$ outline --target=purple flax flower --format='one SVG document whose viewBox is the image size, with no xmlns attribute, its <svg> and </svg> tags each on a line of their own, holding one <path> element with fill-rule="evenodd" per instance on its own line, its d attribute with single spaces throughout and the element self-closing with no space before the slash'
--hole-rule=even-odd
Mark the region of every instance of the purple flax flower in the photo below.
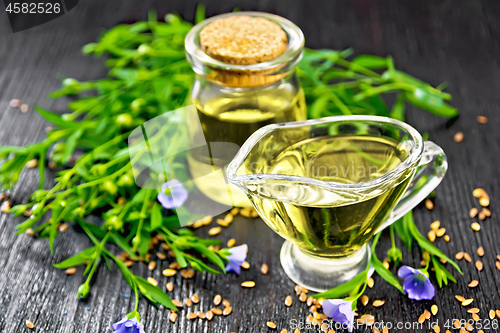
<svg viewBox="0 0 500 333">
<path fill-rule="evenodd" d="M 164 208 L 169 209 L 177 208 L 181 206 L 186 200 L 188 196 L 188 192 L 183 186 L 177 179 L 174 179 L 169 181 L 162 185 L 161 191 L 158 195 L 158 199 Z"/>
<path fill-rule="evenodd" d="M 428 277 L 423 271 L 406 266 L 402 266 L 398 272 L 398 277 L 404 278 L 403 288 L 406 293 L 410 299 L 419 300 L 424 300 L 422 299 L 430 300 L 434 297 L 435 293 L 435 289 Z"/>
<path fill-rule="evenodd" d="M 238 274 L 240 274 L 241 270 L 241 266 L 245 260 L 247 256 L 247 252 L 248 246 L 245 244 L 239 246 L 228 249 L 228 250 L 231 254 L 226 257 L 229 261 L 229 262 L 226 267 L 226 273 L 230 271 L 232 271 Z"/>
<path fill-rule="evenodd" d="M 353 328 L 354 318 L 354 311 L 352 307 L 352 301 L 345 301 L 341 299 L 329 299 L 324 301 L 322 306 L 324 314 L 330 318 L 348 328 L 348 332 L 352 332 Z"/>
<path fill-rule="evenodd" d="M 145 333 L 144 328 L 144 326 L 140 323 L 136 317 L 129 319 L 126 317 L 120 321 L 114 324 L 113 325 L 114 333 Z"/>
</svg>

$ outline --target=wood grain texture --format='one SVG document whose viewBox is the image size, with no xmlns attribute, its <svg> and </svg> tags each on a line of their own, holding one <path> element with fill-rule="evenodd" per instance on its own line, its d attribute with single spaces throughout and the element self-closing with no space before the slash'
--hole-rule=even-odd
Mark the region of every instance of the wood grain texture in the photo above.
<svg viewBox="0 0 500 333">
<path fill-rule="evenodd" d="M 407 121 L 422 132 L 429 132 L 431 140 L 442 146 L 447 153 L 450 165 L 448 173 L 437 191 L 436 208 L 430 212 L 421 206 L 415 210 L 415 220 L 421 231 L 427 231 L 432 220 L 440 220 L 452 239 L 449 244 L 440 239 L 437 243 L 450 257 L 459 251 L 468 251 L 475 262 L 477 246 L 483 246 L 486 253 L 482 259 L 485 269 L 479 273 L 472 263 L 460 262 L 465 275 L 458 277 L 458 282 L 438 291 L 433 301 L 415 302 L 406 298 L 380 278 L 375 276 L 375 288 L 366 291 L 371 300 L 382 299 L 387 303 L 381 308 L 359 306 L 359 314 L 372 313 L 379 322 L 416 322 L 421 313 L 435 303 L 440 309 L 434 320 L 438 320 L 443 332 L 446 320 L 471 318 L 455 299 L 455 293 L 473 298 L 482 319 L 486 319 L 488 310 L 500 308 L 500 273 L 495 267 L 495 255 L 500 254 L 497 198 L 500 194 L 498 176 L 500 128 L 500 4 L 496 1 L 459 0 L 435 1 L 358 0 L 328 1 L 262 1 L 255 2 L 233 1 L 206 1 L 208 16 L 238 8 L 276 13 L 297 23 L 305 33 L 307 46 L 314 48 L 354 48 L 356 52 L 394 56 L 397 67 L 435 85 L 445 81 L 450 83 L 448 90 L 454 97 L 453 103 L 462 114 L 453 124 L 422 111 L 410 109 Z M 57 74 L 84 80 L 101 77 L 105 73 L 101 61 L 82 56 L 80 50 L 83 45 L 94 40 L 101 31 L 122 22 L 130 22 L 146 18 L 148 9 L 155 8 L 160 16 L 176 10 L 187 20 L 193 20 L 197 1 L 109 1 L 85 0 L 61 18 L 23 32 L 12 34 L 5 15 L 0 15 L 0 33 L 2 44 L 0 51 L 0 144 L 22 145 L 42 139 L 47 125 L 32 109 L 25 115 L 7 105 L 12 98 L 19 98 L 31 106 L 36 103 L 51 110 L 63 111 L 67 102 L 46 100 L 45 95 L 58 87 Z M 26 332 L 25 320 L 35 322 L 34 332 L 111 332 L 111 324 L 133 309 L 133 296 L 115 266 L 108 272 L 101 266 L 88 301 L 76 300 L 77 288 L 83 280 L 80 273 L 69 277 L 51 266 L 90 245 L 85 235 L 69 230 L 56 240 L 55 256 L 50 255 L 48 241 L 15 235 L 13 227 L 16 223 L 11 216 L 1 214 L 0 222 L 0 332 Z M 134 273 L 156 278 L 163 287 L 168 280 L 175 283 L 171 297 L 181 300 L 195 292 L 201 297 L 200 303 L 188 310 L 181 310 L 175 324 L 170 323 L 167 309 L 155 308 L 142 299 L 139 308 L 147 332 L 267 332 L 266 321 L 273 320 L 279 329 L 290 328 L 290 320 L 304 321 L 309 309 L 294 296 L 293 285 L 280 267 L 279 252 L 282 240 L 260 221 L 239 219 L 219 235 L 224 242 L 234 237 L 239 244 L 248 242 L 250 269 L 239 276 L 231 274 L 218 276 L 198 273 L 190 280 L 162 277 L 159 272 L 168 264 L 160 262 L 152 275 L 143 264 L 133 266 Z M 484 221 L 480 232 L 471 232 L 468 210 L 478 203 L 471 193 L 475 187 L 484 187 L 491 197 L 492 218 Z M 229 317 L 216 317 L 211 322 L 185 319 L 192 310 L 208 310 L 216 293 L 231 301 L 233 312 Z M 22 202 L 37 186 L 36 170 L 23 173 L 13 195 L 14 202 Z M 402 263 L 419 267 L 420 255 L 415 248 L 412 255 L 406 252 Z M 380 243 L 379 257 L 383 257 L 390 243 L 385 234 Z M 240 282 L 253 279 L 257 284 L 256 288 L 243 290 Z M 463 131 L 465 139 L 459 145 L 452 140 L 455 131 Z M 477 115 L 488 116 L 489 124 L 479 125 L 475 119 Z M 268 263 L 270 270 L 267 276 L 260 275 L 261 263 Z M 481 284 L 471 291 L 466 284 L 475 278 Z M 284 304 L 284 298 L 293 294 L 293 305 L 288 309 Z M 401 329 L 392 332 L 430 332 L 426 330 Z M 197 232 L 206 236 L 207 229 Z"/>
</svg>

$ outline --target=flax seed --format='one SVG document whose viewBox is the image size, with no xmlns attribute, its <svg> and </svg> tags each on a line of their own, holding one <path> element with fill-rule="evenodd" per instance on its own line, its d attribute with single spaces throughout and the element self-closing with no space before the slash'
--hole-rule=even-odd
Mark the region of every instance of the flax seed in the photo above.
<svg viewBox="0 0 500 333">
<path fill-rule="evenodd" d="M 176 312 L 171 312 L 169 316 L 170 321 L 173 323 L 176 321 L 177 317 L 178 316 Z"/>
<path fill-rule="evenodd" d="M 390 266 L 388 262 L 386 260 L 385 262 L 384 260 L 383 265 L 386 269 L 389 269 Z"/>
<path fill-rule="evenodd" d="M 35 327 L 34 323 L 29 320 L 26 320 L 26 325 L 29 329 L 33 329 Z"/>
<path fill-rule="evenodd" d="M 477 116 L 477 118 L 476 119 L 479 124 L 487 124 L 488 120 L 488 118 L 484 116 Z"/>
<path fill-rule="evenodd" d="M 491 320 L 495 318 L 495 310 L 491 309 L 489 312 L 489 317 Z"/>
<path fill-rule="evenodd" d="M 154 278 L 150 277 L 148 277 L 147 280 L 151 285 L 156 286 L 158 285 L 158 283 Z"/>
<path fill-rule="evenodd" d="M 373 306 L 375 307 L 379 307 L 385 304 L 385 301 L 381 300 L 376 300 L 373 302 Z"/>
<path fill-rule="evenodd" d="M 234 238 L 230 238 L 232 239 L 229 239 L 227 243 L 227 247 L 231 248 L 232 247 L 236 244 L 236 240 Z"/>
<path fill-rule="evenodd" d="M 468 284 L 468 288 L 469 287 L 473 288 L 478 286 L 479 282 L 477 280 L 473 280 Z"/>
<path fill-rule="evenodd" d="M 482 207 L 486 207 L 489 206 L 490 202 L 489 198 L 485 197 L 481 197 L 479 200 L 479 202 Z"/>
<path fill-rule="evenodd" d="M 486 215 L 482 210 L 480 213 L 479 211 L 478 218 L 482 221 L 484 221 L 486 219 Z"/>
<path fill-rule="evenodd" d="M 473 217 L 477 216 L 478 212 L 478 209 L 474 207 L 469 211 L 469 217 L 471 218 L 475 218 Z"/>
<path fill-rule="evenodd" d="M 361 324 L 371 326 L 374 324 L 375 320 L 374 316 L 367 314 L 362 315 L 358 321 L 360 321 Z"/>
<path fill-rule="evenodd" d="M 74 267 L 72 267 L 65 270 L 66 275 L 74 275 L 77 271 L 78 270 Z"/>
<path fill-rule="evenodd" d="M 11 208 L 11 201 L 9 200 L 7 200 L 3 202 L 0 207 L 0 211 L 4 213 L 9 213 L 9 212 Z"/>
<path fill-rule="evenodd" d="M 221 303 L 222 299 L 221 294 L 220 296 L 219 294 L 215 296 L 213 300 L 213 304 L 217 306 L 218 305 Z"/>
<path fill-rule="evenodd" d="M 168 268 L 168 269 L 163 270 L 162 273 L 163 275 L 167 277 L 171 277 L 177 274 L 177 271 L 173 269 Z"/>
<path fill-rule="evenodd" d="M 182 303 L 175 299 L 173 299 L 172 302 L 175 306 L 179 308 L 179 307 L 183 307 L 183 304 Z"/>
<path fill-rule="evenodd" d="M 272 321 L 268 321 L 267 324 L 268 327 L 272 329 L 276 329 L 276 324 L 273 322 Z"/>
<path fill-rule="evenodd" d="M 463 141 L 464 137 L 463 133 L 459 131 L 460 132 L 456 132 L 454 136 L 454 141 L 457 143 L 459 143 Z"/>
<path fill-rule="evenodd" d="M 241 286 L 247 288 L 251 288 L 255 287 L 255 282 L 253 281 L 246 281 L 242 283 L 241 282 Z"/>
<path fill-rule="evenodd" d="M 421 260 L 420 263 L 421 266 L 424 267 L 427 265 L 427 261 L 425 260 Z"/>
<path fill-rule="evenodd" d="M 291 306 L 293 301 L 292 302 L 292 298 L 289 294 L 285 299 L 285 304 L 288 308 L 289 307 Z"/>
<path fill-rule="evenodd" d="M 192 269 L 182 269 L 180 273 L 181 273 L 181 276 L 185 279 L 189 279 L 193 277 L 194 275 L 194 270 Z"/>
<path fill-rule="evenodd" d="M 369 288 L 373 288 L 374 284 L 374 282 L 373 278 L 370 277 L 369 279 L 368 277 L 367 284 Z"/>
<path fill-rule="evenodd" d="M 433 202 L 429 199 L 426 199 L 425 202 L 425 207 L 429 210 L 433 210 L 434 206 Z"/>
<path fill-rule="evenodd" d="M 221 228 L 219 227 L 214 227 L 210 229 L 208 233 L 210 236 L 214 236 L 218 235 L 221 231 Z"/>
<path fill-rule="evenodd" d="M 294 331 L 294 333 L 301 333 L 299 329 L 297 327 Z M 333 333 L 335 333 L 334 331 Z"/>
<path fill-rule="evenodd" d="M 21 112 L 24 113 L 28 112 L 29 108 L 29 105 L 27 104 L 22 104 L 20 107 Z"/>
<path fill-rule="evenodd" d="M 129 268 L 133 266 L 133 262 L 129 260 L 128 260 L 124 262 L 124 265 Z"/>
<path fill-rule="evenodd" d="M 167 255 L 165 253 L 159 252 L 155 254 L 157 255 L 156 256 L 161 260 L 165 260 L 167 259 Z"/>
<path fill-rule="evenodd" d="M 432 230 L 436 230 L 439 229 L 440 225 L 440 221 L 438 220 L 435 221 L 430 224 L 430 226 Z"/>
<path fill-rule="evenodd" d="M 192 303 L 192 302 L 189 298 L 185 298 L 184 301 L 184 303 L 187 307 L 191 307 Z"/>
<path fill-rule="evenodd" d="M 435 304 L 431 306 L 431 312 L 434 316 L 435 315 L 438 313 L 438 306 Z"/>
<path fill-rule="evenodd" d="M 210 321 L 210 319 L 211 321 L 214 315 L 212 311 L 210 310 L 206 312 L 205 315 L 206 319 Z"/>
<path fill-rule="evenodd" d="M 434 242 L 436 238 L 436 232 L 434 230 L 430 230 L 428 233 L 428 237 L 429 241 Z"/>
<path fill-rule="evenodd" d="M 20 106 L 21 104 L 21 100 L 17 99 L 12 99 L 9 104 L 11 107 L 16 108 Z"/>
<path fill-rule="evenodd" d="M 450 236 L 448 235 L 444 235 L 444 240 L 447 242 L 451 241 L 450 240 Z"/>
<path fill-rule="evenodd" d="M 476 231 L 480 231 L 481 227 L 479 223 L 475 222 L 471 224 L 471 226 L 472 230 Z"/>
<path fill-rule="evenodd" d="M 380 333 L 380 330 L 378 328 L 374 327 L 373 326 L 372 333 Z"/>
<path fill-rule="evenodd" d="M 265 275 L 268 274 L 268 265 L 264 263 L 264 264 L 261 265 L 261 274 Z"/>
<path fill-rule="evenodd" d="M 197 313 L 191 313 L 187 315 L 187 319 L 193 320 L 197 318 L 198 317 Z"/>
<path fill-rule="evenodd" d="M 285 329 L 283 329 L 279 332 L 282 333 L 286 333 L 289 332 Z"/>
<path fill-rule="evenodd" d="M 496 260 L 495 265 L 498 271 L 499 270 L 500 272 L 500 263 L 498 260 L 497 262 Z"/>
<path fill-rule="evenodd" d="M 301 293 L 299 297 L 299 299 L 302 303 L 306 302 L 307 298 L 307 295 L 305 293 Z"/>
<path fill-rule="evenodd" d="M 471 323 L 467 322 L 465 324 L 465 329 L 470 332 L 473 331 L 473 325 Z"/>
<path fill-rule="evenodd" d="M 155 270 L 156 266 L 156 262 L 152 261 L 148 264 L 148 269 L 151 271 Z"/>
<path fill-rule="evenodd" d="M 197 311 L 197 314 L 198 318 L 203 319 L 205 319 L 206 318 L 205 313 L 201 311 Z"/>
<path fill-rule="evenodd" d="M 455 295 L 455 298 L 460 302 L 464 302 L 466 300 L 463 296 L 459 295 Z"/>
<path fill-rule="evenodd" d="M 440 327 L 436 324 L 434 324 L 433 329 L 435 333 L 440 333 Z"/>
<path fill-rule="evenodd" d="M 431 314 L 428 310 L 424 310 L 424 314 L 426 319 L 430 319 L 431 318 Z"/>
<path fill-rule="evenodd" d="M 468 299 L 467 299 L 460 304 L 465 307 L 466 306 L 470 305 L 473 301 L 473 299 L 472 298 Z"/>
<path fill-rule="evenodd" d="M 446 264 L 447 262 L 447 260 L 443 258 L 439 258 L 439 260 L 442 264 Z"/>
<path fill-rule="evenodd" d="M 477 252 L 478 256 L 482 257 L 483 255 L 484 257 L 485 252 L 483 247 L 478 247 Z"/>
<path fill-rule="evenodd" d="M 438 228 L 440 229 L 436 230 L 436 232 L 435 232 L 437 237 L 441 237 L 444 236 L 444 235 L 446 231 L 446 229 L 444 228 Z"/>
<path fill-rule="evenodd" d="M 453 322 L 454 329 L 455 328 L 457 329 L 461 327 L 461 324 L 459 320 L 457 319 L 456 318 Z"/>
<path fill-rule="evenodd" d="M 250 268 L 250 264 L 246 261 L 245 260 L 241 266 L 241 267 L 245 269 L 249 269 Z"/>
<path fill-rule="evenodd" d="M 476 314 L 480 312 L 480 309 L 478 308 L 470 308 L 472 309 L 468 309 L 467 312 L 472 314 Z"/>
<path fill-rule="evenodd" d="M 195 304 L 199 303 L 199 298 L 197 294 L 193 294 L 191 297 L 191 301 Z"/>
<path fill-rule="evenodd" d="M 387 327 L 385 326 L 384 325 L 383 332 L 384 333 L 389 333 L 389 331 Z"/>
<path fill-rule="evenodd" d="M 220 309 L 216 308 L 213 308 L 210 310 L 213 314 L 218 315 L 222 315 L 223 313 L 224 312 Z"/>
<path fill-rule="evenodd" d="M 488 208 L 484 208 L 483 206 L 482 212 L 486 217 L 490 217 L 491 216 L 491 212 Z"/>
<path fill-rule="evenodd" d="M 232 310 L 232 308 L 230 307 L 226 307 L 225 309 L 224 307 L 223 314 L 225 316 L 226 316 L 230 314 L 231 314 Z"/>
<path fill-rule="evenodd" d="M 257 211 L 256 210 L 252 208 L 250 212 L 251 217 L 253 218 L 257 218 L 259 216 Z"/>
<path fill-rule="evenodd" d="M 496 310 L 495 313 L 498 319 L 499 318 L 500 320 L 500 310 Z"/>
<path fill-rule="evenodd" d="M 369 297 L 367 295 L 363 295 L 361 298 L 361 304 L 362 302 L 363 306 L 366 306 L 367 305 L 369 301 Z"/>
<path fill-rule="evenodd" d="M 464 252 L 464 259 L 468 262 L 470 263 L 472 260 L 470 256 L 467 252 Z"/>
<path fill-rule="evenodd" d="M 176 261 L 173 262 L 169 264 L 169 269 L 171 269 L 178 270 L 182 268 L 180 264 Z"/>
<path fill-rule="evenodd" d="M 166 285 L 166 289 L 170 292 L 172 292 L 174 288 L 174 286 L 172 282 L 168 282 Z"/>
<path fill-rule="evenodd" d="M 223 307 L 230 307 L 230 302 L 228 300 L 224 299 L 222 302 Z"/>
<path fill-rule="evenodd" d="M 483 267 L 483 263 L 482 262 L 478 260 L 478 261 L 475 262 L 475 267 L 476 267 L 478 271 L 482 271 Z"/>
<path fill-rule="evenodd" d="M 33 237 L 35 234 L 34 230 L 32 228 L 28 228 L 30 229 L 27 229 L 25 233 L 27 233 L 25 234 L 31 237 Z"/>
</svg>

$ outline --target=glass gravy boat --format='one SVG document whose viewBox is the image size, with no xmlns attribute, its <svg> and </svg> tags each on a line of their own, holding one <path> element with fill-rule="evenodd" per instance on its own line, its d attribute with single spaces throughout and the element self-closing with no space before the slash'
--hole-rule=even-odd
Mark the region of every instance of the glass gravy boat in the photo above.
<svg viewBox="0 0 500 333">
<path fill-rule="evenodd" d="M 258 130 L 246 141 L 227 168 L 228 181 L 243 190 L 267 225 L 286 240 L 281 251 L 281 263 L 286 273 L 296 283 L 313 291 L 325 291 L 350 280 L 367 267 L 370 254 L 367 244 L 371 237 L 404 215 L 420 202 L 440 183 L 447 169 L 446 155 L 440 147 L 429 141 L 424 142 L 420 134 L 412 127 L 404 123 L 390 118 L 371 116 L 341 116 L 303 121 L 269 125 Z"/>
</svg>

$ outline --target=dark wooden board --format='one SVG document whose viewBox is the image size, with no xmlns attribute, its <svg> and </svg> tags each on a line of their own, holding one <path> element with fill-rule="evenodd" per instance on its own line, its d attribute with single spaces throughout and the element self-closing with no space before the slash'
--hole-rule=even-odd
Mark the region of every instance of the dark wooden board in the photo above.
<svg viewBox="0 0 500 333">
<path fill-rule="evenodd" d="M 426 232 L 432 220 L 440 220 L 452 239 L 448 244 L 439 239 L 437 243 L 450 257 L 459 251 L 467 251 L 477 261 L 476 248 L 481 245 L 485 248 L 484 271 L 478 272 L 472 263 L 460 262 L 465 275 L 457 276 L 458 282 L 438 291 L 433 301 L 417 302 L 409 300 L 379 277 L 375 278 L 375 288 L 366 291 L 371 300 L 382 299 L 387 303 L 381 308 L 360 307 L 359 313 L 372 313 L 378 321 L 415 323 L 421 313 L 435 303 L 440 309 L 436 317 L 443 331 L 445 320 L 472 318 L 455 299 L 455 294 L 473 297 L 482 319 L 486 319 L 488 310 L 499 308 L 500 273 L 494 266 L 496 254 L 500 254 L 497 198 L 500 194 L 498 177 L 500 128 L 500 4 L 496 1 L 459 0 L 435 1 L 358 0 L 332 1 L 206 1 L 208 16 L 238 8 L 276 13 L 296 22 L 304 31 L 308 48 L 354 48 L 356 52 L 394 56 L 397 67 L 434 84 L 449 81 L 448 91 L 454 96 L 453 104 L 460 109 L 461 115 L 455 123 L 447 124 L 445 120 L 415 109 L 408 111 L 408 122 L 444 148 L 450 163 L 448 174 L 437 191 L 436 208 L 430 212 L 421 206 L 415 210 L 415 220 L 420 229 Z M 25 115 L 7 105 L 12 98 L 19 98 L 31 105 L 35 103 L 52 110 L 63 111 L 67 102 L 45 100 L 46 94 L 58 87 L 57 74 L 84 80 L 101 77 L 105 73 L 101 61 L 81 55 L 80 49 L 83 45 L 94 40 L 100 31 L 122 22 L 130 22 L 146 18 L 148 9 L 155 8 L 160 16 L 175 10 L 188 20 L 193 20 L 197 1 L 109 1 L 83 0 L 69 13 L 53 21 L 26 31 L 12 34 L 5 14 L 0 14 L 0 144 L 22 145 L 42 139 L 47 125 L 32 109 Z M 0 332 L 26 332 L 25 320 L 35 321 L 35 332 L 110 332 L 112 324 L 133 308 L 130 290 L 114 266 L 110 272 L 101 267 L 88 301 L 77 301 L 76 294 L 82 279 L 80 274 L 69 277 L 51 266 L 90 245 L 86 237 L 71 230 L 56 240 L 56 255 L 51 257 L 47 241 L 15 235 L 13 227 L 16 223 L 11 216 L 0 214 Z M 214 295 L 219 293 L 231 302 L 233 313 L 229 316 L 208 321 L 186 319 L 187 312 L 182 310 L 175 325 L 168 321 L 168 310 L 158 309 L 141 300 L 139 309 L 148 332 L 267 332 L 266 321 L 273 320 L 280 328 L 290 329 L 290 320 L 304 321 L 309 309 L 295 298 L 292 307 L 286 308 L 283 302 L 286 296 L 293 293 L 293 283 L 286 277 L 279 263 L 279 251 L 283 240 L 260 221 L 239 219 L 220 234 L 223 242 L 233 237 L 240 243 L 248 243 L 251 268 L 240 276 L 196 274 L 194 279 L 169 278 L 175 285 L 173 297 L 180 300 L 196 291 L 202 300 L 194 309 L 208 310 Z M 481 232 L 472 232 L 467 211 L 477 203 L 470 192 L 477 187 L 484 187 L 491 197 L 492 218 L 482 223 Z M 36 171 L 24 172 L 12 196 L 16 202 L 24 201 L 37 185 Z M 420 255 L 414 248 L 413 257 L 405 251 L 403 263 L 419 267 Z M 243 290 L 239 284 L 245 280 L 256 280 L 257 288 Z M 383 257 L 390 243 L 385 234 L 381 241 L 379 256 Z M 455 131 L 463 131 L 465 139 L 459 145 L 452 140 Z M 144 276 L 150 274 L 144 265 L 135 265 L 133 271 Z M 488 125 L 479 125 L 475 119 L 478 114 L 489 117 Z M 266 276 L 260 275 L 259 268 L 265 261 L 271 272 Z M 167 282 L 158 269 L 152 274 L 163 285 Z M 479 280 L 480 286 L 472 290 L 466 286 L 473 279 Z M 412 328 L 392 331 L 411 332 Z M 206 235 L 207 229 L 198 232 Z"/>
</svg>

